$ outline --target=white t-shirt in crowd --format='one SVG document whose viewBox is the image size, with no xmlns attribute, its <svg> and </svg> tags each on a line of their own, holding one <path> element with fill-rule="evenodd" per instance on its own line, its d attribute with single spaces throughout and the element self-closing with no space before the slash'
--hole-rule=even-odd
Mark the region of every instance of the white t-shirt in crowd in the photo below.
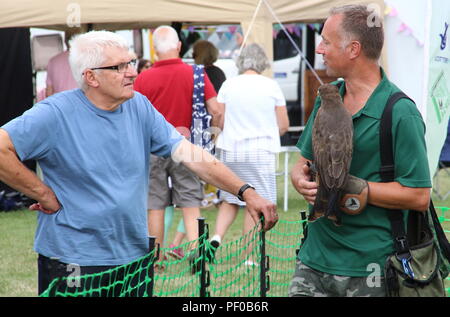
<svg viewBox="0 0 450 317">
<path fill-rule="evenodd" d="M 256 74 L 243 74 L 226 80 L 218 93 L 217 100 L 225 105 L 224 129 L 218 136 L 216 147 L 229 151 L 244 151 L 265 150 L 276 153 L 280 151 L 280 139 L 275 110 L 276 106 L 286 106 L 285 98 L 277 82 L 270 78 Z"/>
</svg>

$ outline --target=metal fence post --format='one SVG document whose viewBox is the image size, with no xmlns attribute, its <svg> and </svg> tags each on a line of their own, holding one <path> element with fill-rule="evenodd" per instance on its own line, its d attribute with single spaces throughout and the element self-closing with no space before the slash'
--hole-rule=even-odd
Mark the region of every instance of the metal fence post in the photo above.
<svg viewBox="0 0 450 317">
<path fill-rule="evenodd" d="M 302 222 L 302 232 L 303 236 L 301 239 L 300 243 L 300 247 L 302 246 L 306 238 L 307 232 L 307 216 L 306 211 L 300 211 L 301 218 Z M 299 249 L 296 252 L 298 255 Z"/>
<path fill-rule="evenodd" d="M 260 265 L 260 297 L 266 297 L 268 293 L 266 292 L 270 290 L 270 279 L 268 275 L 266 275 L 269 269 L 269 258 L 266 254 L 266 235 L 265 231 L 262 229 L 261 230 L 259 235 L 261 240 L 260 247 L 261 262 Z M 264 227 L 264 219 L 262 219 L 261 222 L 261 228 L 265 228 Z"/>
<path fill-rule="evenodd" d="M 148 276 L 150 280 L 150 281 L 147 286 L 147 293 L 149 297 L 153 297 L 154 281 L 154 267 L 155 259 L 157 259 L 157 255 L 155 254 L 152 255 L 152 252 L 156 252 L 155 249 L 155 243 L 156 237 L 154 236 L 150 236 L 148 237 L 149 241 L 149 258 L 150 264 L 149 262 Z"/>
<path fill-rule="evenodd" d="M 197 218 L 198 222 L 199 241 L 199 245 L 198 247 L 199 251 L 200 265 L 200 277 L 199 275 L 200 283 L 200 297 L 209 297 L 209 293 L 207 289 L 209 286 L 209 272 L 206 271 L 206 263 L 205 259 L 206 257 L 206 250 L 205 250 L 207 238 L 205 234 L 206 230 L 205 218 L 201 217 L 202 218 Z"/>
</svg>

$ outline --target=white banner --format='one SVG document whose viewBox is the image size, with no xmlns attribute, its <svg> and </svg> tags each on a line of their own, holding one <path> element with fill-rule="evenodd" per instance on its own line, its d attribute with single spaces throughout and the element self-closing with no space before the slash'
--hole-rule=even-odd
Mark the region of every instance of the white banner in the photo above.
<svg viewBox="0 0 450 317">
<path fill-rule="evenodd" d="M 427 127 L 426 138 L 430 171 L 432 177 L 438 165 L 440 153 L 446 137 L 450 110 L 450 10 L 450 1 L 446 0 L 429 0 L 431 12 L 431 17 L 430 21 L 428 51 L 429 60 L 425 67 L 428 67 L 428 80 L 426 100 L 427 107 L 426 122 Z"/>
</svg>

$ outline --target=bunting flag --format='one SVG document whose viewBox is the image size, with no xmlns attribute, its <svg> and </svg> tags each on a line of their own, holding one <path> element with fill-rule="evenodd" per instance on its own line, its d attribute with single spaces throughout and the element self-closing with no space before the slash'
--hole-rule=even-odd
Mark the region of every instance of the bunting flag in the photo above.
<svg viewBox="0 0 450 317">
<path fill-rule="evenodd" d="M 408 25 L 402 21 L 400 25 L 397 30 L 397 33 L 401 33 L 407 36 L 411 36 L 415 39 L 417 44 L 422 47 L 423 46 L 424 46 L 423 40 L 419 39 L 414 33 L 413 29 Z M 392 7 L 393 6 L 386 5 L 384 13 L 385 16 L 394 17 L 399 17 L 399 14 L 396 8 Z"/>
<path fill-rule="evenodd" d="M 301 35 L 302 24 L 285 24 L 283 25 L 286 30 L 291 34 L 293 34 L 300 37 Z M 275 39 L 278 35 L 283 29 L 281 25 L 277 24 L 275 24 L 273 28 L 273 38 Z M 320 22 L 315 24 L 308 24 L 309 28 L 316 31 L 320 30 L 321 26 Z"/>
<path fill-rule="evenodd" d="M 272 31 L 273 35 L 272 33 L 273 36 L 273 39 L 277 39 L 276 38 L 278 34 L 279 33 L 275 30 Z"/>
<path fill-rule="evenodd" d="M 241 26 L 237 25 L 204 26 L 191 26 L 184 26 L 181 31 L 184 37 L 188 37 L 192 33 L 196 32 L 200 35 L 202 39 L 206 39 L 213 34 L 216 33 L 219 39 L 223 39 L 224 35 L 227 40 L 231 40 L 236 34 L 242 34 Z M 301 37 L 302 27 L 303 24 L 295 23 L 291 23 L 283 25 L 286 30 L 291 34 Z M 283 28 L 280 24 L 275 24 L 273 28 L 273 38 L 275 39 Z M 321 29 L 322 25 L 321 23 L 312 23 L 307 25 L 309 28 L 317 32 Z"/>
</svg>

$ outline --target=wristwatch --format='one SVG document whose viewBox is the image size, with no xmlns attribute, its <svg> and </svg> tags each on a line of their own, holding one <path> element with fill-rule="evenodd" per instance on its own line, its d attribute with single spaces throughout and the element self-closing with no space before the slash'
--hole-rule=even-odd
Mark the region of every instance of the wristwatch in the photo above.
<svg viewBox="0 0 450 317">
<path fill-rule="evenodd" d="M 245 184 L 240 188 L 238 192 L 237 197 L 239 200 L 244 201 L 243 197 L 243 193 L 249 188 L 251 188 L 255 190 L 255 187 L 252 185 L 248 183 L 246 184 Z"/>
</svg>

